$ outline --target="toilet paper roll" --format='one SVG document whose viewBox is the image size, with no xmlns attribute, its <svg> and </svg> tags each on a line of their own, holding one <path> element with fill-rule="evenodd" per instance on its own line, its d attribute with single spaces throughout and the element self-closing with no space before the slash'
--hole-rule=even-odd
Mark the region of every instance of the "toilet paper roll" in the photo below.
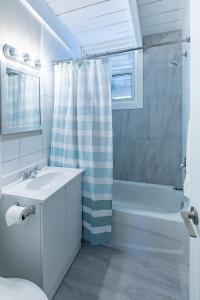
<svg viewBox="0 0 200 300">
<path fill-rule="evenodd" d="M 23 216 L 27 216 L 27 213 L 29 209 L 30 208 L 14 205 L 7 210 L 5 217 L 7 226 L 9 227 L 16 224 L 21 224 L 25 222 L 26 221 L 26 217 Z"/>
</svg>

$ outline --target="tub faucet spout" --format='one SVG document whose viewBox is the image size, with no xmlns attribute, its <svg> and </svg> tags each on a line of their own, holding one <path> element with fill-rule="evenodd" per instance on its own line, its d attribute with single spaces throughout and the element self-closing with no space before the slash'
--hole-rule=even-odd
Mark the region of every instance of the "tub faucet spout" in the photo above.
<svg viewBox="0 0 200 300">
<path fill-rule="evenodd" d="M 172 188 L 176 191 L 183 191 L 183 186 L 175 186 Z"/>
</svg>

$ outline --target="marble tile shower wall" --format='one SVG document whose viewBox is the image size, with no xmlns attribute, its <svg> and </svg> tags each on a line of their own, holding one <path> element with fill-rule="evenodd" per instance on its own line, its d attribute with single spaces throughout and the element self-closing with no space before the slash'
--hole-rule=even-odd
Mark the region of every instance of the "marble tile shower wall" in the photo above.
<svg viewBox="0 0 200 300">
<path fill-rule="evenodd" d="M 170 64 L 170 60 L 181 54 L 181 44 L 177 44 L 148 49 L 144 53 L 144 109 L 113 111 L 114 174 L 114 179 L 169 185 L 181 184 L 181 171 L 179 167 L 182 155 L 182 94 L 181 63 L 177 66 Z M 167 33 L 149 36 L 145 38 L 145 44 L 158 43 L 173 40 L 181 39 L 181 32 L 175 31 Z"/>
<path fill-rule="evenodd" d="M 26 133 L 1 136 L 0 146 L 1 150 L 1 175 L 3 176 L 16 171 L 31 164 L 36 163 L 44 159 L 48 160 L 50 147 L 52 124 L 53 102 L 53 66 L 52 61 L 56 59 L 65 59 L 68 55 L 66 48 L 43 26 L 33 17 L 19 1 L 8 0 L 8 1 L 1 3 L 2 12 L 0 12 L 0 32 L 1 42 L 13 45 L 21 45 L 27 52 L 32 51 L 34 47 L 36 57 L 41 57 L 42 69 L 41 73 L 42 81 L 42 91 L 41 95 L 42 109 L 43 129 L 44 130 Z M 12 13 L 9 8 L 14 5 L 15 16 L 12 18 L 8 15 Z M 6 24 L 6 20 L 12 20 L 7 28 Z M 33 45 L 32 37 L 35 40 Z M 23 40 L 25 40 L 25 44 L 23 44 Z M 15 31 L 16 26 L 18 30 Z"/>
</svg>

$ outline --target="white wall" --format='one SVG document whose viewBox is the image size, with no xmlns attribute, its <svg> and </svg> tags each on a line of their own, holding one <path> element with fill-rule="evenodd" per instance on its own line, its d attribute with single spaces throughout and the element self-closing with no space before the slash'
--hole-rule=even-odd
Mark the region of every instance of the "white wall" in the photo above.
<svg viewBox="0 0 200 300">
<path fill-rule="evenodd" d="M 190 71 L 190 44 L 188 43 L 183 43 L 182 46 L 182 53 L 187 52 L 187 58 L 183 56 L 182 61 L 182 156 L 183 160 L 186 155 L 187 134 L 187 130 L 189 118 L 190 93 L 189 75 Z M 185 10 L 184 22 L 183 25 L 182 37 L 183 39 L 189 36 L 190 36 L 190 16 L 189 1 L 187 1 L 187 6 Z"/>
<path fill-rule="evenodd" d="M 36 57 L 41 58 L 42 68 L 41 73 L 43 81 L 42 95 L 43 115 L 43 130 L 30 133 L 18 134 L 14 134 L 5 136 L 1 136 L 0 146 L 1 152 L 1 176 L 3 176 L 41 160 L 49 157 L 49 153 L 51 137 L 53 102 L 53 66 L 52 61 L 66 58 L 70 56 L 68 49 L 64 44 L 35 17 L 30 12 L 19 0 L 8 0 L 0 2 L 0 53 L 0 58 L 4 59 L 2 52 L 2 45 L 7 43 L 23 51 L 27 52 Z"/>
</svg>

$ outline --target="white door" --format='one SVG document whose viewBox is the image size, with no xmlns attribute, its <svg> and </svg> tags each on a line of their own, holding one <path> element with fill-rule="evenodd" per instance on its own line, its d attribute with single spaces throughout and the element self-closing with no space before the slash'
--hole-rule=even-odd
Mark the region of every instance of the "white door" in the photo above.
<svg viewBox="0 0 200 300">
<path fill-rule="evenodd" d="M 187 152 L 187 173 L 184 191 L 190 200 L 190 208 L 195 207 L 198 215 L 200 218 L 200 0 L 191 0 L 190 2 L 191 24 L 191 44 L 190 81 L 190 116 Z M 186 224 L 191 234 L 192 235 L 197 237 L 190 237 L 190 300 L 200 300 L 200 225 L 197 218 L 195 219 L 194 211 L 185 215 Z M 193 223 L 199 223 L 196 225 Z"/>
</svg>

